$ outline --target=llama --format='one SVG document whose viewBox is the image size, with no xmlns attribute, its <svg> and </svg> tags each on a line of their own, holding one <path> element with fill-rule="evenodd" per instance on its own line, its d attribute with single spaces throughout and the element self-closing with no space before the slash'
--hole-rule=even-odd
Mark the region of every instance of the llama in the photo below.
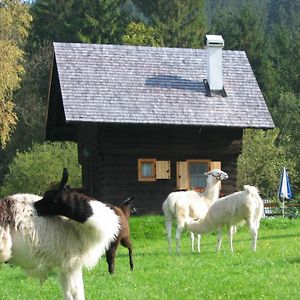
<svg viewBox="0 0 300 300">
<path fill-rule="evenodd" d="M 120 217 L 120 230 L 115 240 L 111 243 L 109 247 L 106 251 L 106 259 L 108 266 L 108 270 L 110 274 L 113 274 L 115 269 L 115 256 L 118 245 L 120 244 L 128 249 L 130 267 L 132 271 L 134 266 L 132 255 L 132 244 L 130 238 L 130 230 L 128 220 L 131 214 L 137 212 L 136 208 L 133 206 L 132 201 L 136 196 L 132 196 L 125 200 L 119 207 L 110 205 L 114 212 Z"/>
<path fill-rule="evenodd" d="M 171 235 L 173 219 L 176 219 L 177 223 L 176 236 L 175 234 L 177 254 L 180 254 L 180 237 L 185 225 L 185 220 L 186 214 L 192 218 L 197 218 L 202 219 L 205 215 L 210 205 L 219 198 L 220 185 L 220 181 L 228 179 L 228 174 L 218 169 L 214 169 L 211 171 L 204 174 L 207 175 L 206 189 L 202 194 L 195 191 L 179 191 L 170 193 L 164 202 L 162 207 L 165 218 L 165 223 L 167 234 L 168 245 L 169 253 L 171 253 Z M 191 236 L 192 245 L 191 247 L 193 253 L 194 251 L 194 233 L 192 231 Z M 198 234 L 198 246 L 197 248 L 199 254 L 200 252 L 200 243 L 201 235 Z"/>
<path fill-rule="evenodd" d="M 256 187 L 247 185 L 245 185 L 243 191 L 240 191 L 219 199 L 210 206 L 205 217 L 200 220 L 194 220 L 188 216 L 186 224 L 188 230 L 202 234 L 218 230 L 217 241 L 217 252 L 220 251 L 222 240 L 222 230 L 225 225 L 227 225 L 229 229 L 228 233 L 230 246 L 230 250 L 233 251 L 232 237 L 234 233 L 234 226 L 245 220 L 252 235 L 252 250 L 256 251 L 258 231 L 263 212 L 263 202 Z"/>
<path fill-rule="evenodd" d="M 46 192 L 42 198 L 36 195 L 24 194 L 13 195 L 0 200 L 0 260 L 19 266 L 24 269 L 29 276 L 39 277 L 42 282 L 53 269 L 59 275 L 65 300 L 85 300 L 82 267 L 90 268 L 96 265 L 100 257 L 106 250 L 117 235 L 119 230 L 119 218 L 112 209 L 103 203 L 76 192 L 71 191 L 65 187 L 68 175 L 65 168 L 59 189 Z"/>
</svg>

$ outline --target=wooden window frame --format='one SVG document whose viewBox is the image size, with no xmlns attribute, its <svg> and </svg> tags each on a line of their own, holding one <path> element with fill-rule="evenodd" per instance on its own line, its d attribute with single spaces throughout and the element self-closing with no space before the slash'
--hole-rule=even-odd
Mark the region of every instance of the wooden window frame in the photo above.
<svg viewBox="0 0 300 300">
<path fill-rule="evenodd" d="M 152 158 L 140 158 L 142 159 L 138 159 L 138 181 L 145 181 L 147 182 L 152 181 L 156 181 L 156 159 Z M 151 176 L 143 176 L 142 171 L 142 167 L 143 163 L 151 163 L 152 165 L 152 172 Z"/>
</svg>

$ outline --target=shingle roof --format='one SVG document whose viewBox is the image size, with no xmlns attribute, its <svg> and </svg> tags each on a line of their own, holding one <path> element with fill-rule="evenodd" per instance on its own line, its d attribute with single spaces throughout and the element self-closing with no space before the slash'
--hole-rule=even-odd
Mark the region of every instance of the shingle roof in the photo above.
<svg viewBox="0 0 300 300">
<path fill-rule="evenodd" d="M 133 46 L 63 43 L 54 43 L 54 51 L 66 122 L 84 122 L 150 124 L 224 126 L 247 128 L 273 128 L 274 124 L 245 53 L 241 51 L 231 51 L 223 50 L 223 79 L 227 97 L 218 96 L 206 97 L 203 81 L 206 77 L 206 49 L 161 48 Z"/>
</svg>

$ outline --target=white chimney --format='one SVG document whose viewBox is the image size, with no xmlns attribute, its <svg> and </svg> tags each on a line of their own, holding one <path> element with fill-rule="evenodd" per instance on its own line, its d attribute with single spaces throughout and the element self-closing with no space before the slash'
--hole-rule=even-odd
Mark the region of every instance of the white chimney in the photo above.
<svg viewBox="0 0 300 300">
<path fill-rule="evenodd" d="M 223 82 L 222 59 L 222 49 L 224 46 L 224 41 L 221 35 L 206 35 L 207 62 L 207 78 L 210 88 L 211 91 L 222 91 L 223 89 Z"/>
</svg>

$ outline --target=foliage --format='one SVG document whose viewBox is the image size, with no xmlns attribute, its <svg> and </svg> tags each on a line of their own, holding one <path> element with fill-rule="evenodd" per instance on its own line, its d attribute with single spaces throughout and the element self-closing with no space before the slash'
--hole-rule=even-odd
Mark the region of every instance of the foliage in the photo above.
<svg viewBox="0 0 300 300">
<path fill-rule="evenodd" d="M 258 248 L 256 253 L 250 252 L 250 234 L 245 226 L 239 228 L 234 238 L 234 255 L 229 252 L 228 241 L 225 236 L 220 254 L 215 254 L 216 234 L 203 235 L 202 242 L 202 251 L 200 255 L 190 253 L 190 243 L 188 233 L 182 239 L 182 255 L 167 254 L 167 244 L 165 236 L 161 235 L 164 225 L 164 220 L 162 216 L 143 216 L 130 218 L 131 233 L 135 234 L 137 230 L 141 229 L 137 238 L 132 238 L 135 267 L 134 271 L 130 270 L 128 260 L 128 250 L 119 246 L 116 259 L 116 271 L 113 276 L 109 275 L 104 257 L 94 269 L 84 271 L 84 282 L 86 299 L 129 299 L 134 295 L 135 300 L 156 299 L 206 299 L 210 300 L 219 299 L 283 299 L 291 300 L 299 298 L 299 285 L 300 219 L 290 220 L 286 218 L 277 218 L 263 219 L 261 223 L 258 240 Z M 3 265 L 0 274 L 0 298 L 10 300 L 36 299 L 41 300 L 62 298 L 57 279 L 52 275 L 41 285 L 36 279 L 26 278 L 21 269 Z M 144 230 L 158 232 L 153 238 L 142 234 Z"/>
<path fill-rule="evenodd" d="M 17 117 L 14 110 L 14 105 L 12 97 L 14 92 L 19 86 L 22 75 L 24 71 L 22 64 L 23 54 L 21 47 L 28 34 L 28 30 L 30 26 L 31 17 L 28 12 L 28 7 L 20 1 L 16 0 L 2 0 L 0 4 L 0 86 L 0 147 L 4 147 L 9 139 L 12 131 L 15 126 L 17 121 Z"/>
<path fill-rule="evenodd" d="M 299 130 L 300 126 L 300 96 L 296 97 L 294 94 L 289 92 L 290 93 L 282 93 L 278 101 L 278 106 L 273 110 L 273 114 L 276 121 L 276 125 L 280 128 L 280 133 L 278 143 L 280 147 L 284 147 L 286 149 L 287 155 L 290 159 L 294 161 L 296 165 L 296 170 L 300 170 L 300 158 L 297 154 L 300 148 L 300 134 Z M 300 187 L 300 180 L 298 176 L 293 178 L 294 188 L 299 189 Z"/>
<path fill-rule="evenodd" d="M 206 22 L 204 4 L 204 0 L 192 0 L 188 1 L 174 0 L 157 0 L 151 2 L 156 2 L 155 7 L 155 11 L 152 13 L 151 18 L 154 25 L 158 30 L 161 45 L 169 47 L 179 47 L 200 48 L 202 47 L 206 30 Z"/>
<path fill-rule="evenodd" d="M 136 23 L 132 22 L 128 24 L 128 25 L 124 35 L 123 34 L 122 41 L 123 43 L 129 45 L 149 46 L 153 46 L 155 47 L 159 46 L 159 41 L 157 37 L 157 33 L 153 27 L 147 27 L 145 24 L 141 23 Z"/>
<path fill-rule="evenodd" d="M 52 0 L 42 0 L 30 1 L 31 13 L 33 17 L 33 26 L 26 49 L 27 51 L 25 67 L 27 74 L 23 77 L 22 88 L 18 93 L 11 94 L 20 84 L 20 76 L 23 71 L 21 64 L 23 56 L 21 47 L 26 37 L 30 19 L 26 5 L 21 5 L 21 1 L 13 0 L 1 0 L 0 7 L 0 132 L 2 147 L 11 134 L 11 126 L 15 126 L 16 130 L 6 148 L 0 152 L 0 182 L 17 148 L 21 151 L 26 150 L 32 141 L 41 141 L 43 121 L 46 107 L 48 77 L 50 73 L 49 62 L 51 52 L 48 43 L 52 41 L 102 43 L 183 47 L 203 47 L 203 36 L 208 32 L 212 34 L 222 34 L 225 40 L 225 49 L 245 50 L 273 116 L 274 122 L 281 129 L 274 147 L 284 148 L 286 157 L 296 163 L 297 176 L 293 175 L 293 187 L 299 189 L 299 144 L 298 131 L 300 84 L 300 21 L 299 17 L 300 9 L 299 1 L 273 0 L 217 0 L 205 1 L 155 0 L 151 1 L 137 0 L 70 0 L 66 1 Z M 11 79 L 18 79 L 14 86 L 2 98 L 3 82 L 2 76 L 6 76 L 9 71 Z M 16 52 L 2 53 L 12 46 L 18 47 Z M 12 61 L 16 61 L 15 69 L 6 69 Z M 261 161 L 267 156 L 263 150 L 256 153 L 262 156 Z M 16 13 L 10 14 L 11 9 L 17 7 Z M 253 152 L 257 151 L 257 146 L 253 145 Z M 249 141 L 245 140 L 245 150 Z M 19 120 L 16 126 L 16 116 Z"/>
<path fill-rule="evenodd" d="M 57 142 L 55 143 L 34 144 L 30 150 L 26 152 L 18 152 L 9 167 L 9 172 L 6 176 L 0 190 L 0 194 L 4 196 L 16 193 L 29 193 L 42 194 L 60 180 L 63 168 L 67 166 L 69 173 L 69 184 L 74 187 L 81 187 L 81 174 L 80 167 L 77 162 L 77 152 L 75 144 L 68 142 Z"/>
<path fill-rule="evenodd" d="M 278 189 L 280 174 L 284 166 L 289 169 L 289 174 L 293 179 L 295 175 L 295 166 L 294 161 L 289 159 L 283 146 L 276 146 L 276 140 L 279 134 L 279 129 L 270 130 L 268 131 L 248 129 L 244 131 L 243 144 L 243 153 L 239 156 L 238 163 L 238 184 L 239 188 L 246 184 L 254 185 L 258 187 L 263 197 L 276 197 Z"/>
<path fill-rule="evenodd" d="M 299 49 L 300 45 L 300 34 L 297 30 L 295 33 L 289 29 L 287 25 L 283 24 L 277 24 L 273 26 L 272 44 L 277 46 L 273 48 L 271 52 L 271 56 L 273 63 L 275 69 L 276 67 L 276 89 L 278 92 L 278 87 L 280 88 L 280 92 L 292 92 L 300 96 L 300 82 L 299 84 L 300 64 L 296 62 L 298 62 L 300 58 L 300 53 Z M 280 96 L 276 92 L 277 101 Z"/>
<path fill-rule="evenodd" d="M 122 35 L 128 22 L 126 14 L 122 11 L 123 1 L 119 0 L 70 0 L 66 1 L 54 0 L 37 0 L 32 4 L 31 11 L 33 18 L 33 24 L 32 33 L 30 39 L 30 45 L 33 46 L 41 41 L 83 42 L 88 43 L 100 43 L 104 44 L 111 43 L 120 43 Z"/>
<path fill-rule="evenodd" d="M 46 116 L 47 97 L 50 72 L 50 66 L 52 55 L 52 49 L 49 44 L 44 44 L 39 47 L 29 55 L 25 56 L 24 66 L 26 73 L 23 77 L 20 89 L 14 94 L 14 98 L 15 112 L 18 118 L 18 122 L 9 142 L 4 149 L 0 149 L 0 182 L 8 170 L 8 166 L 16 153 L 17 149 L 20 151 L 26 151 L 31 146 L 33 141 L 38 142 L 42 142 L 44 139 L 44 131 Z"/>
<path fill-rule="evenodd" d="M 241 50 L 245 51 L 255 74 L 257 80 L 266 98 L 270 103 L 273 98 L 273 91 L 275 73 L 269 55 L 270 51 L 269 47 L 268 38 L 266 34 L 264 16 L 257 8 L 255 4 L 249 4 L 241 5 L 239 9 L 232 11 L 230 8 L 219 10 L 212 22 L 212 29 L 215 34 L 221 34 L 225 41 L 225 48 L 232 50 Z"/>
</svg>

